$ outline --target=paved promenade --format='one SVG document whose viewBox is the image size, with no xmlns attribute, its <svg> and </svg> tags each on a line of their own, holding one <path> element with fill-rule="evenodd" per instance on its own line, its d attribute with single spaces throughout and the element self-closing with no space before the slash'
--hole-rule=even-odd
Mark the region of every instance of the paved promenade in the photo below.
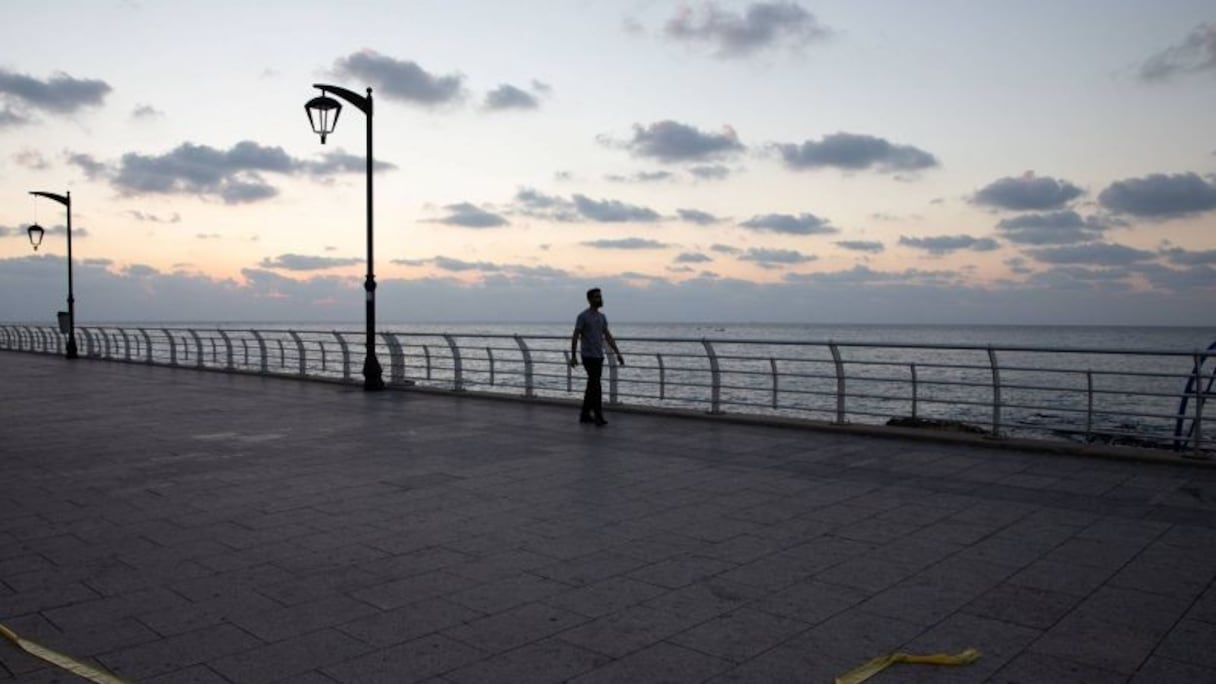
<svg viewBox="0 0 1216 684">
<path fill-rule="evenodd" d="M 369 394 L 344 386 L 0 352 L 0 623 L 22 636 L 141 683 L 511 682 L 823 682 L 893 649 L 925 654 L 979 648 L 984 657 L 968 667 L 897 665 L 871 682 L 1216 682 L 1216 470 L 1175 465 L 1130 462 L 615 412 L 605 428 L 578 424 L 576 408 L 400 391 Z M 78 681 L 0 640 L 0 682 Z"/>
</svg>

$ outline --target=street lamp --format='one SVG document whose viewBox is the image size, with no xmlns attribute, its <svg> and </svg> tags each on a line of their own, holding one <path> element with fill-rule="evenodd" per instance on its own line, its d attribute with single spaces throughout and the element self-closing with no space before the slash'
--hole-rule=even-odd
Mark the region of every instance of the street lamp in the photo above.
<svg viewBox="0 0 1216 684">
<path fill-rule="evenodd" d="M 313 84 L 322 93 L 305 104 L 305 109 L 314 132 L 320 135 L 322 145 L 326 140 L 327 135 L 333 132 L 341 110 L 341 103 L 328 95 L 331 93 L 358 107 L 366 116 L 366 217 L 367 271 L 364 287 L 366 294 L 366 352 L 363 370 L 365 391 L 384 390 L 381 367 L 375 353 L 375 294 L 373 216 L 373 108 L 372 89 L 368 87 L 366 97 L 341 87 L 322 84 Z"/>
<path fill-rule="evenodd" d="M 74 301 L 72 266 L 71 195 L 70 191 L 62 195 L 54 193 L 38 191 L 30 191 L 30 195 L 41 196 L 58 202 L 66 207 L 67 218 L 66 223 L 67 245 L 68 275 L 68 294 L 67 298 L 68 310 L 67 315 L 68 325 L 65 358 L 75 360 L 78 356 L 74 332 Z M 45 233 L 44 229 L 35 223 L 26 230 L 35 251 L 41 243 Z"/>
</svg>

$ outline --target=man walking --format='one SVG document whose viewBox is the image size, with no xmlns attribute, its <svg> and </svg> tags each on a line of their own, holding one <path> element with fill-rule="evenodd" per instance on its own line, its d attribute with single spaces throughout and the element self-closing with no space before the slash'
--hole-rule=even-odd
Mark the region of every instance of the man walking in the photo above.
<svg viewBox="0 0 1216 684">
<path fill-rule="evenodd" d="M 599 288 L 593 288 L 585 293 L 590 306 L 578 315 L 572 337 L 570 365 L 574 367 L 578 365 L 580 340 L 582 344 L 582 360 L 587 376 L 587 382 L 580 414 L 580 423 L 594 423 L 598 426 L 606 425 L 602 410 L 602 400 L 601 377 L 605 354 L 605 341 L 615 354 L 619 364 L 624 366 L 624 360 L 609 329 L 606 317 L 599 311 L 603 306 L 602 294 Z"/>
</svg>

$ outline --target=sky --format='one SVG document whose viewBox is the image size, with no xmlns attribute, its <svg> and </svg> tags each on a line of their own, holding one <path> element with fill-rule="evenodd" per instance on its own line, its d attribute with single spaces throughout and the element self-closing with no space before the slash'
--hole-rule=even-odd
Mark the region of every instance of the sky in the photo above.
<svg viewBox="0 0 1216 684">
<path fill-rule="evenodd" d="M 301 1 L 5 0 L 0 12 L 0 169 L 0 321 L 51 323 L 67 297 L 65 206 L 28 192 L 71 193 L 73 269 L 78 322 L 191 321 L 361 322 L 367 264 L 365 114 L 347 103 L 323 146 L 302 106 L 328 84 L 373 95 L 375 271 L 378 319 L 388 322 L 573 322 L 588 288 L 601 287 L 613 321 L 650 322 L 1212 325 L 1216 293 L 1216 7 L 1210 0 L 929 0 L 731 1 L 489 0 Z M 47 229 L 36 252 L 26 236 L 31 222 Z"/>
</svg>

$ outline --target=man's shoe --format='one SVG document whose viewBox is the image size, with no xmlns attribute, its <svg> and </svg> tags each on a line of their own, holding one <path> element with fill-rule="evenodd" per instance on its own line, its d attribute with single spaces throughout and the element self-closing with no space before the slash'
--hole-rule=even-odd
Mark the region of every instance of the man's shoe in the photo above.
<svg viewBox="0 0 1216 684">
<path fill-rule="evenodd" d="M 594 422 L 593 418 L 587 414 L 581 414 L 579 418 L 579 423 L 590 423 Z"/>
<path fill-rule="evenodd" d="M 607 425 L 607 422 L 602 415 L 596 415 L 594 421 L 597 426 L 602 426 Z"/>
</svg>

